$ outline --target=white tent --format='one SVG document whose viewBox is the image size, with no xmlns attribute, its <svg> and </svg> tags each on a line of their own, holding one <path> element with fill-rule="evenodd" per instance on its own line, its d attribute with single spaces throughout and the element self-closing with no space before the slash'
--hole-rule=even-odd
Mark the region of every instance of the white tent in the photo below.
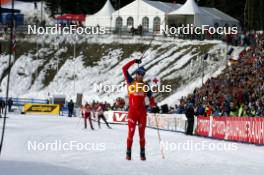
<svg viewBox="0 0 264 175">
<path fill-rule="evenodd" d="M 158 1 L 140 0 L 136 0 L 125 6 L 113 13 L 113 17 L 112 26 L 119 28 L 119 27 L 128 28 L 132 27 L 132 26 L 136 28 L 140 25 L 142 25 L 143 29 L 148 31 L 154 29 L 155 31 L 159 30 L 160 25 L 165 25 L 166 23 L 166 14 L 180 7 L 180 5 L 179 4 L 171 3 L 167 3 Z"/>
<path fill-rule="evenodd" d="M 235 19 L 221 11 L 214 8 L 203 7 L 199 7 L 194 0 L 188 0 L 183 4 L 169 3 L 157 1 L 143 0 L 135 0 L 129 4 L 115 11 L 112 6 L 109 0 L 107 1 L 104 6 L 100 11 L 93 15 L 87 16 L 85 24 L 87 26 L 97 26 L 121 28 L 125 29 L 126 28 L 129 30 L 132 26 L 136 28 L 140 25 L 142 25 L 143 29 L 147 31 L 159 31 L 161 25 L 163 26 L 167 25 L 171 26 L 181 24 L 195 24 L 196 26 L 207 25 L 213 26 L 217 23 L 220 26 L 228 25 L 231 26 L 235 25 L 239 25 L 239 21 Z"/>
<path fill-rule="evenodd" d="M 184 24 L 194 24 L 195 26 L 208 25 L 213 26 L 217 23 L 218 25 L 222 25 L 222 26 L 226 24 L 229 25 L 237 25 L 239 24 L 238 20 L 237 20 L 222 12 L 214 8 L 211 8 L 199 7 L 194 0 L 187 0 L 184 5 L 183 5 L 178 9 L 170 13 L 169 14 L 169 18 L 175 18 L 176 21 L 179 25 L 179 23 Z"/>
<path fill-rule="evenodd" d="M 97 26 L 99 25 L 101 27 L 111 27 L 112 19 L 112 13 L 115 12 L 115 11 L 110 1 L 111 0 L 107 0 L 105 4 L 102 8 L 102 9 L 98 11 L 98 12 L 92 15 L 88 15 L 86 16 L 85 25 L 88 26 Z"/>
<path fill-rule="evenodd" d="M 209 21 L 211 20 L 207 19 L 207 14 L 198 6 L 194 0 L 187 0 L 184 5 L 183 5 L 178 9 L 168 14 L 171 16 L 177 16 L 179 21 L 184 24 L 193 24 L 196 26 L 198 26 L 207 24 L 211 23 Z"/>
<path fill-rule="evenodd" d="M 232 26 L 234 25 L 239 26 L 239 21 L 236 19 L 215 8 L 202 7 L 201 9 L 206 13 L 206 14 L 205 18 L 209 21 L 211 26 L 215 26 L 216 22 L 219 26 L 226 26 L 224 25 Z"/>
</svg>

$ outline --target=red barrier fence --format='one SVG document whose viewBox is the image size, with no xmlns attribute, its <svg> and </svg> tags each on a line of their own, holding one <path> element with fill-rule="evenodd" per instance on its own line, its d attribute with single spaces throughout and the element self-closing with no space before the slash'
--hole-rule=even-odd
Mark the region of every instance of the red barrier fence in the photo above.
<svg viewBox="0 0 264 175">
<path fill-rule="evenodd" d="M 257 144 L 264 144 L 264 118 L 262 117 L 204 117 L 201 116 L 197 117 L 197 126 L 195 131 L 196 135 L 228 140 L 238 141 Z"/>
<path fill-rule="evenodd" d="M 212 137 L 215 138 L 221 139 L 225 139 L 226 124 L 226 120 L 224 119 L 227 117 L 216 117 L 218 118 L 213 118 L 212 131 Z"/>
<path fill-rule="evenodd" d="M 198 118 L 197 116 L 197 121 L 196 134 L 199 135 L 204 136 L 208 136 L 210 131 L 210 117 L 205 117 L 199 116 Z"/>
</svg>

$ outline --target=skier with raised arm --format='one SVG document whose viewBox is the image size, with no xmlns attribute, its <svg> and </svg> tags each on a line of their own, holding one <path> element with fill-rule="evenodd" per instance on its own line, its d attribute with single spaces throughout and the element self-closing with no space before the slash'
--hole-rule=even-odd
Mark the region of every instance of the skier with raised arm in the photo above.
<svg viewBox="0 0 264 175">
<path fill-rule="evenodd" d="M 132 77 L 128 71 L 129 68 L 136 63 L 138 64 L 142 63 L 140 59 L 136 59 L 129 62 L 125 65 L 122 67 L 123 72 L 128 88 L 129 105 L 128 118 L 128 130 L 127 145 L 126 158 L 127 160 L 131 160 L 132 147 L 134 132 L 135 134 L 136 125 L 138 125 L 139 134 L 140 140 L 139 138 L 140 146 L 140 156 L 141 160 L 146 160 L 145 151 L 145 132 L 147 116 L 147 111 L 145 101 L 145 97 L 147 96 L 149 98 L 150 102 L 150 107 L 153 108 L 157 105 L 156 104 L 151 91 L 148 85 L 143 80 L 144 74 L 145 76 L 145 71 L 144 67 L 140 67 L 136 70 L 136 74 L 134 79 Z"/>
</svg>

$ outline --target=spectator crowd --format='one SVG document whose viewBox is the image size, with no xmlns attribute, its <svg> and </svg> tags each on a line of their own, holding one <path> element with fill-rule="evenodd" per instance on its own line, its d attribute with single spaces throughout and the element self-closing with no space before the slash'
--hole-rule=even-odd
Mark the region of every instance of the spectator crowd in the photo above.
<svg viewBox="0 0 264 175">
<path fill-rule="evenodd" d="M 187 104 L 193 104 L 196 115 L 209 116 L 264 116 L 264 34 L 257 34 L 255 40 L 256 43 L 251 44 L 240 53 L 238 60 L 232 60 L 231 64 L 218 76 L 210 79 L 206 81 L 201 88 L 196 88 L 193 93 L 181 99 L 179 104 L 176 108 L 176 113 L 185 113 Z"/>
</svg>

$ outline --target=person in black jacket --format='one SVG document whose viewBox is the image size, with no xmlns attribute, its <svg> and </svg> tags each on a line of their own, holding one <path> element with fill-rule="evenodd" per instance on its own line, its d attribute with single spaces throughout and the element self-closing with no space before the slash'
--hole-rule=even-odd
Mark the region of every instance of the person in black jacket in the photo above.
<svg viewBox="0 0 264 175">
<path fill-rule="evenodd" d="M 188 135 L 192 135 L 193 133 L 194 121 L 194 117 L 195 113 L 194 111 L 193 104 L 191 103 L 189 103 L 186 109 L 186 110 L 185 114 L 187 119 L 187 124 L 188 122 L 187 127 L 186 134 Z"/>
<path fill-rule="evenodd" d="M 5 101 L 2 99 L 0 99 L 0 115 L 4 113 L 5 105 Z"/>
<path fill-rule="evenodd" d="M 68 104 L 68 117 L 72 117 L 74 109 L 74 104 L 72 100 L 70 100 L 70 102 Z"/>
<path fill-rule="evenodd" d="M 9 98 L 7 104 L 8 102 L 8 112 L 12 112 L 12 108 L 13 102 L 12 98 Z"/>
</svg>

